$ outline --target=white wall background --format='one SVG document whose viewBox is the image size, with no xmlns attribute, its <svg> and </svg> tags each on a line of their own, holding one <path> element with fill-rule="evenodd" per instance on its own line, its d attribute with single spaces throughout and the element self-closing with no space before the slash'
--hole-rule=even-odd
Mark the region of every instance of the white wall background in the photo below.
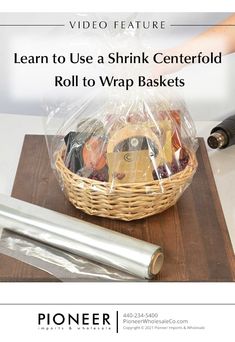
<svg viewBox="0 0 235 342">
<path fill-rule="evenodd" d="M 28 34 L 42 35 L 46 39 L 55 33 L 58 34 L 58 28 L 51 28 L 45 27 L 41 28 L 37 27 L 33 28 L 25 27 L 0 27 L 0 91 L 0 113 L 8 113 L 32 115 L 44 115 L 44 111 L 42 105 L 40 97 L 32 99 L 28 98 L 21 99 L 17 99 L 12 92 L 12 83 L 10 75 L 10 71 L 7 66 L 9 63 L 9 51 L 11 42 L 16 39 L 19 35 L 27 37 Z M 221 98 L 217 96 L 205 96 L 199 101 L 197 95 L 185 99 L 193 119 L 198 120 L 220 120 L 233 111 L 235 112 L 235 54 L 226 57 L 226 63 L 229 67 L 228 89 L 226 89 L 226 96 Z M 230 14 L 222 13 L 176 13 L 172 14 L 156 13 L 149 13 L 147 14 L 138 14 L 137 17 L 145 20 L 164 19 L 172 23 L 187 23 L 204 24 L 217 23 L 227 17 Z M 44 23 L 63 23 L 72 19 L 77 19 L 76 14 L 50 13 L 36 13 L 32 14 L 28 13 L 22 14 L 18 13 L 12 14 L 0 13 L 0 24 L 7 24 Z M 176 30 L 165 30 L 163 38 L 160 42 L 154 31 L 146 31 L 145 38 L 153 48 L 169 48 L 178 45 L 206 29 L 202 27 L 183 27 Z M 121 20 L 126 18 L 131 14 L 114 14 L 115 20 L 118 15 Z M 100 14 L 101 18 L 107 19 L 113 15 L 105 14 Z M 213 95 L 213 87 L 207 91 Z M 66 38 L 66 30 L 61 35 Z M 220 79 L 218 79 L 218 88 L 220 85 Z M 89 18 L 93 18 L 92 13 Z M 194 69 L 199 66 L 193 66 Z M 28 75 L 25 75 L 26 80 Z"/>
</svg>

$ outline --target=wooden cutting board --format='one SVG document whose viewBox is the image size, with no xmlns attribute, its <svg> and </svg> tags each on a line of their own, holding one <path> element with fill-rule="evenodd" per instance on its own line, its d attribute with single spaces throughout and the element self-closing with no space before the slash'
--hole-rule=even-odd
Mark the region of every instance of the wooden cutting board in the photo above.
<svg viewBox="0 0 235 342">
<path fill-rule="evenodd" d="M 45 140 L 44 136 L 26 135 L 24 142 L 12 193 L 13 197 L 94 223 L 131 236 L 161 245 L 164 249 L 165 259 L 162 270 L 155 280 L 160 281 L 235 281 L 235 259 L 220 203 L 205 146 L 203 139 L 199 139 L 200 144 L 197 154 L 199 167 L 192 183 L 175 206 L 160 214 L 141 220 L 129 222 L 125 222 L 90 216 L 74 208 L 67 200 L 62 192 L 52 171 L 49 162 Z M 0 255 L 0 281 L 57 281 L 54 277 L 45 272 L 8 257 Z"/>
</svg>

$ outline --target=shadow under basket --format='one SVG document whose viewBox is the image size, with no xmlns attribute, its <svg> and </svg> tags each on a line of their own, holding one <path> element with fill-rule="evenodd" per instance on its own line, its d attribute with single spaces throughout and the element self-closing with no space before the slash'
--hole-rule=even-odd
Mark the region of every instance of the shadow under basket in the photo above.
<svg viewBox="0 0 235 342">
<path fill-rule="evenodd" d="M 188 151 L 189 157 L 188 163 L 184 170 L 173 175 L 168 178 L 142 183 L 113 184 L 110 182 L 104 182 L 82 177 L 72 172 L 65 166 L 63 158 L 64 156 L 64 149 L 61 149 L 56 156 L 55 166 L 65 193 L 70 202 L 77 208 L 90 215 L 119 219 L 127 221 L 135 220 L 150 216 L 161 212 L 174 205 L 188 185 L 190 184 L 197 167 L 197 161 L 194 153 Z"/>
</svg>

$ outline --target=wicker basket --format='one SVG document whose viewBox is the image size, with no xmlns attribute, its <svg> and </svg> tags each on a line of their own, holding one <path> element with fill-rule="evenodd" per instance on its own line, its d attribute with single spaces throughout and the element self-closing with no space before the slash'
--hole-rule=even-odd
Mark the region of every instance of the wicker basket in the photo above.
<svg viewBox="0 0 235 342">
<path fill-rule="evenodd" d="M 159 213 L 174 205 L 184 190 L 191 181 L 197 167 L 197 163 L 195 154 L 188 151 L 189 155 L 189 160 L 188 164 L 184 170 L 175 174 L 169 178 L 162 179 L 161 181 L 156 180 L 146 183 L 115 184 L 115 188 L 111 183 L 99 181 L 87 178 L 83 178 L 72 172 L 66 167 L 63 160 L 64 152 L 63 149 L 57 153 L 55 165 L 61 181 L 63 185 L 63 189 L 69 200 L 76 208 L 80 209 L 89 214 L 99 216 L 128 221 L 139 219 Z"/>
</svg>

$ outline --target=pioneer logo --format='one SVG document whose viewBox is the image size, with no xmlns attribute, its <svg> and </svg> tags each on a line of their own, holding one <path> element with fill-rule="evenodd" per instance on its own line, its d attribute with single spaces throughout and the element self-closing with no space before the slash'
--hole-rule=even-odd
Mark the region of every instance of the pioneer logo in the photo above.
<svg viewBox="0 0 235 342">
<path fill-rule="evenodd" d="M 91 313 L 87 312 L 79 313 L 63 313 L 59 312 L 53 313 L 46 313 L 42 312 L 38 314 L 37 323 L 39 329 L 44 330 L 58 330 L 71 329 L 69 330 L 75 329 L 82 330 L 80 329 L 87 330 L 111 330 L 112 325 L 111 322 L 111 315 L 108 313 Z"/>
</svg>

